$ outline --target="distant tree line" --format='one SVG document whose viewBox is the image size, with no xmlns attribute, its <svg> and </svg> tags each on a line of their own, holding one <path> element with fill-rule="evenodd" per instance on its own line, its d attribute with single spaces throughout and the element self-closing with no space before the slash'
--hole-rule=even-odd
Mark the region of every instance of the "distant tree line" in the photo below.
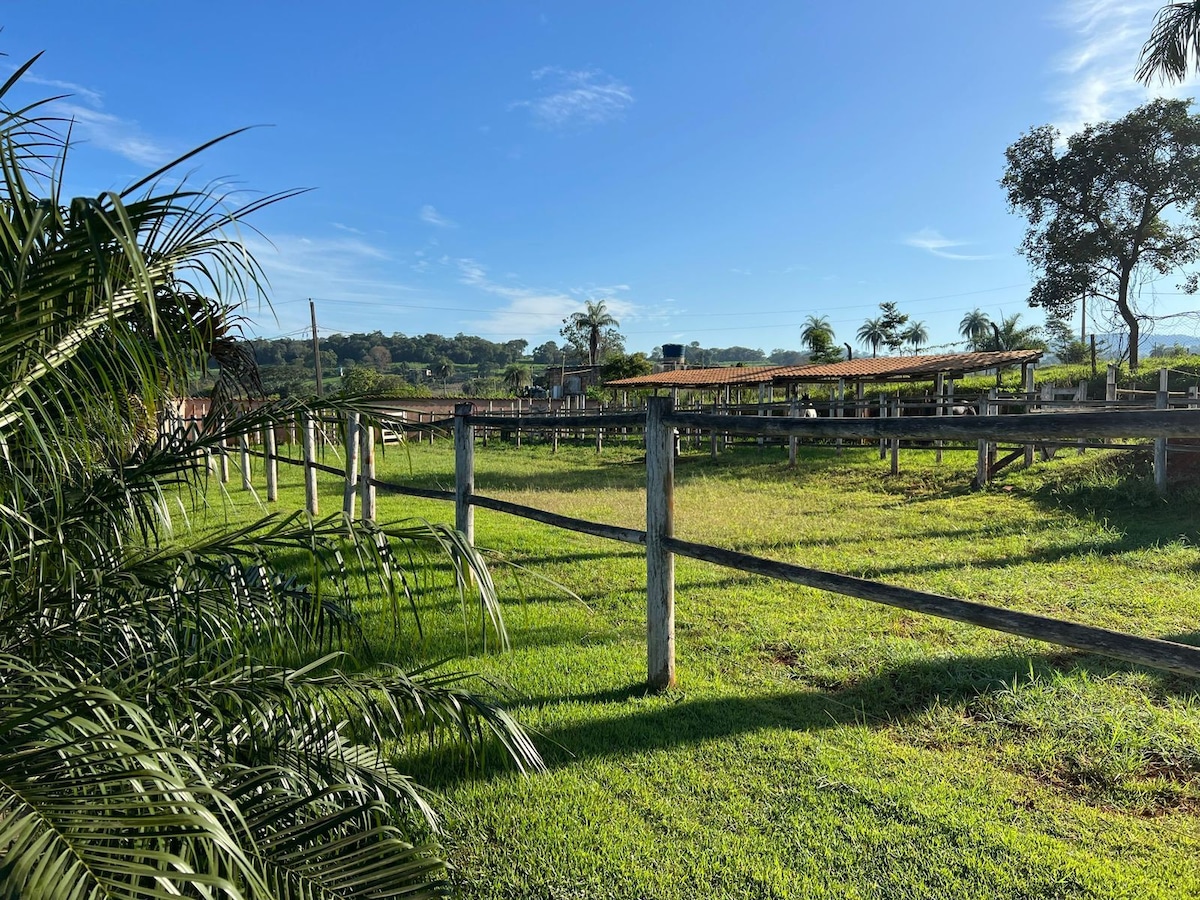
<svg viewBox="0 0 1200 900">
<path fill-rule="evenodd" d="M 502 368 L 525 356 L 528 340 L 519 340 L 497 343 L 477 336 L 459 333 L 453 337 L 431 334 L 408 336 L 401 333 L 386 335 L 379 331 L 367 333 L 335 334 L 320 339 L 323 366 L 365 366 L 384 373 L 393 363 L 417 363 L 428 364 L 444 359 L 456 365 L 481 365 Z M 255 357 L 260 367 L 278 366 L 313 367 L 311 339 L 280 338 L 254 342 Z"/>
</svg>

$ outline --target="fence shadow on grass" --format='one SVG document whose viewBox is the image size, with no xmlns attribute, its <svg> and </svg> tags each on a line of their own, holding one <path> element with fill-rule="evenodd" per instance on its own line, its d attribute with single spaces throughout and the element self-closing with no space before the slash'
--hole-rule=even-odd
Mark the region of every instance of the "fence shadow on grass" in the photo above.
<svg viewBox="0 0 1200 900">
<path fill-rule="evenodd" d="M 1063 672 L 1081 671 L 1098 678 L 1131 668 L 1100 657 L 1061 651 L 1042 654 L 968 655 L 911 662 L 829 688 L 803 686 L 803 676 L 798 676 L 795 690 L 782 687 L 763 694 L 690 698 L 676 694 L 654 698 L 642 682 L 586 693 L 517 698 L 503 705 L 520 720 L 524 710 L 565 705 L 596 705 L 594 717 L 537 732 L 534 740 L 551 770 L 591 759 L 620 757 L 675 748 L 777 728 L 808 733 L 849 726 L 884 728 L 911 721 L 939 705 L 957 705 L 993 691 L 1014 688 Z M 502 772 L 472 773 L 440 764 L 435 756 L 415 760 L 419 769 L 428 771 L 431 786 L 446 788 L 466 778 L 496 776 Z M 1200 694 L 1200 680 L 1152 671 L 1162 697 Z M 1200 643 L 1200 632 L 1174 638 Z"/>
</svg>

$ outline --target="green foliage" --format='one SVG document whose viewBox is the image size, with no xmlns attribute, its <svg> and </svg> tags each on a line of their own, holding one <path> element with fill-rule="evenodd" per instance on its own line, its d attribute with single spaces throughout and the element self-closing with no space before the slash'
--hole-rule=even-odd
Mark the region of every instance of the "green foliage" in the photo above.
<svg viewBox="0 0 1200 900">
<path fill-rule="evenodd" d="M 261 514 L 235 526 L 226 518 L 204 532 L 187 528 L 187 520 L 204 514 L 208 459 L 274 423 L 302 413 L 343 412 L 289 401 L 245 411 L 236 401 L 255 384 L 253 361 L 233 332 L 236 306 L 259 287 L 259 267 L 235 236 L 242 218 L 285 195 L 269 195 L 243 206 L 180 182 L 175 171 L 192 153 L 121 191 L 68 199 L 59 193 L 70 152 L 52 123 L 9 115 L 0 126 L 0 614 L 0 896 L 148 898 L 432 897 L 441 893 L 442 864 L 427 837 L 438 822 L 422 792 L 383 748 L 424 747 L 442 739 L 479 751 L 496 744 L 523 769 L 540 765 L 536 751 L 508 714 L 472 696 L 454 676 L 385 666 L 362 670 L 371 653 L 352 592 L 374 593 L 391 609 L 393 628 L 403 628 L 404 609 L 437 585 L 433 557 L 449 567 L 441 586 L 478 605 L 481 634 L 502 646 L 507 640 L 489 573 L 461 535 L 442 525 L 349 523 L 340 515 L 315 521 L 301 514 Z M 212 411 L 198 432 L 167 428 L 171 401 L 212 357 L 221 364 Z M 39 167 L 42 151 L 56 157 L 52 172 Z"/>
<path fill-rule="evenodd" d="M 1167 274 L 1200 259 L 1200 227 L 1194 215 L 1200 195 L 1200 117 L 1189 113 L 1190 101 L 1157 99 L 1138 108 L 1116 121 L 1090 125 L 1068 138 L 1065 150 L 1060 150 L 1058 130 L 1048 124 L 1031 130 L 1006 150 L 1007 166 L 1002 182 L 1010 207 L 1030 222 L 1020 249 L 1038 275 L 1028 302 L 1056 316 L 1068 316 L 1085 295 L 1111 303 L 1128 329 L 1131 367 L 1137 369 L 1140 318 L 1131 289 L 1141 273 Z M 1182 285 L 1189 293 L 1197 288 L 1193 277 Z"/>
<path fill-rule="evenodd" d="M 614 354 L 605 359 L 601 369 L 601 377 L 604 382 L 650 374 L 653 372 L 653 365 L 644 353 L 639 352 L 632 354 Z"/>
<path fill-rule="evenodd" d="M 572 349 L 570 355 L 574 359 L 581 357 L 590 365 L 596 365 L 607 356 L 624 352 L 624 339 L 616 329 L 620 324 L 608 310 L 605 301 L 586 301 L 584 310 L 573 313 L 564 320 L 560 332 Z"/>
<path fill-rule="evenodd" d="M 1186 78 L 1189 68 L 1196 68 L 1200 51 L 1200 2 L 1175 2 L 1164 5 L 1158 14 L 1151 34 L 1140 54 L 1136 78 L 1148 86 L 1155 77 L 1167 82 L 1181 82 Z"/>
</svg>

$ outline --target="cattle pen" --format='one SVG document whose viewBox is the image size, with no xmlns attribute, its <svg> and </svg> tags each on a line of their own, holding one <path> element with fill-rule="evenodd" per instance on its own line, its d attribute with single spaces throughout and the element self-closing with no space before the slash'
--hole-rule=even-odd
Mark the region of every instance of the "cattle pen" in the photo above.
<svg viewBox="0 0 1200 900">
<path fill-rule="evenodd" d="M 317 514 L 315 477 L 317 470 L 344 477 L 343 514 L 373 520 L 377 491 L 455 503 L 455 525 L 474 544 L 474 509 L 484 508 L 561 528 L 645 548 L 647 685 L 658 691 L 675 685 L 675 556 L 684 556 L 741 571 L 1104 655 L 1189 676 L 1200 676 L 1200 648 L 1154 637 L 1146 637 L 844 575 L 677 539 L 674 533 L 674 472 L 679 432 L 731 434 L 784 440 L 883 441 L 893 446 L 902 439 L 936 442 L 963 441 L 984 445 L 1004 441 L 1030 445 L 1083 443 L 1100 447 L 1116 439 L 1153 439 L 1156 452 L 1169 439 L 1200 440 L 1200 409 L 1095 410 L 970 416 L 894 416 L 865 418 L 769 416 L 678 411 L 670 397 L 650 397 L 645 413 L 603 413 L 577 417 L 569 425 L 580 432 L 608 430 L 643 431 L 646 451 L 645 529 L 635 529 L 576 518 L 476 493 L 474 475 L 475 444 L 483 431 L 554 430 L 565 427 L 561 416 L 477 414 L 469 403 L 457 406 L 452 422 L 455 457 L 454 491 L 405 486 L 375 478 L 376 430 L 387 421 L 384 411 L 350 413 L 344 423 L 344 467 L 318 463 L 315 452 L 319 433 L 313 416 L 303 416 L 303 460 L 279 455 L 272 428 L 265 429 L 262 450 L 242 449 L 243 486 L 249 487 L 248 453 L 266 459 L 268 500 L 278 484 L 274 469 L 279 461 L 304 466 L 308 512 Z"/>
</svg>

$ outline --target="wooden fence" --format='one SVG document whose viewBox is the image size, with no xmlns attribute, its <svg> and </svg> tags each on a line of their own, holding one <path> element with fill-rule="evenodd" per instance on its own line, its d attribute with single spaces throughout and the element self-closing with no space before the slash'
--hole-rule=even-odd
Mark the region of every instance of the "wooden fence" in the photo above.
<svg viewBox="0 0 1200 900">
<path fill-rule="evenodd" d="M 274 445 L 274 429 L 265 429 L 262 456 L 266 462 L 268 500 L 278 485 L 273 469 L 279 460 L 304 466 L 308 512 L 317 513 L 316 471 L 324 471 L 344 477 L 343 514 L 354 518 L 357 499 L 363 518 L 374 519 L 376 491 L 455 502 L 455 525 L 474 544 L 474 509 L 481 507 L 612 540 L 645 546 L 647 562 L 647 679 L 651 689 L 662 690 L 675 684 L 674 557 L 679 555 L 819 589 L 1113 657 L 1190 676 L 1200 676 L 1200 648 L 1161 639 L 1145 637 L 866 580 L 677 539 L 674 535 L 674 468 L 680 432 L 706 432 L 781 439 L 878 440 L 894 447 L 901 438 L 931 442 L 964 441 L 985 445 L 1002 442 L 1033 445 L 1087 443 L 1133 438 L 1154 439 L 1156 448 L 1170 438 L 1200 440 L 1200 409 L 1100 410 L 999 415 L 794 418 L 790 416 L 734 415 L 675 410 L 671 397 L 650 397 L 646 413 L 589 414 L 571 425 L 588 429 L 644 430 L 647 478 L 645 531 L 577 519 L 475 493 L 474 458 L 478 430 L 561 429 L 562 417 L 477 415 L 469 404 L 457 407 L 453 421 L 455 488 L 453 492 L 394 485 L 375 478 L 375 423 L 352 412 L 346 421 L 344 467 L 327 466 L 315 460 L 317 426 L 310 418 L 302 424 L 304 459 L 280 458 Z M 243 484 L 249 486 L 248 446 L 242 445 Z"/>
</svg>

